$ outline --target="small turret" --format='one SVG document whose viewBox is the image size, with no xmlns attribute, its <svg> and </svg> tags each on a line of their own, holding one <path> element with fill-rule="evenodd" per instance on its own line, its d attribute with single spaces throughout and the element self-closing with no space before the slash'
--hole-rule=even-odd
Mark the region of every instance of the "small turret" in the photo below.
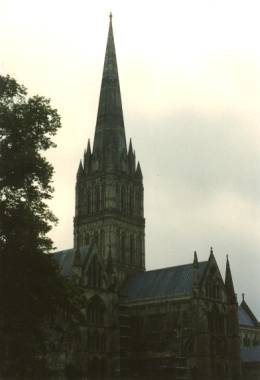
<svg viewBox="0 0 260 380">
<path fill-rule="evenodd" d="M 199 276 L 199 271 L 198 273 L 199 265 L 198 260 L 197 253 L 198 252 L 194 251 L 193 268 L 192 274 L 193 276 L 193 288 L 194 294 L 198 294 Z"/>
<path fill-rule="evenodd" d="M 87 149 L 84 154 L 84 168 L 87 173 L 89 173 L 90 169 L 91 152 L 90 140 L 88 139 Z"/>
<path fill-rule="evenodd" d="M 136 176 L 140 177 L 138 178 L 143 178 L 141 168 L 140 163 L 138 162 L 136 170 Z"/>
<path fill-rule="evenodd" d="M 87 149 L 86 153 L 86 157 L 89 158 L 91 156 L 91 152 L 90 139 L 88 139 Z"/>
<path fill-rule="evenodd" d="M 129 173 L 135 173 L 135 154 L 133 150 L 131 137 L 130 139 L 128 151 L 128 159 Z"/>
<path fill-rule="evenodd" d="M 133 154 L 132 141 L 130 137 L 129 145 L 128 154 L 129 156 Z"/>
<path fill-rule="evenodd" d="M 83 176 L 84 175 L 84 171 L 81 159 L 80 161 L 77 173 L 77 178 L 79 178 Z"/>
<path fill-rule="evenodd" d="M 225 279 L 225 287 L 227 296 L 229 301 L 235 303 L 237 302 L 236 297 L 236 295 L 234 289 L 233 281 L 231 271 L 228 256 L 227 254 L 226 266 Z"/>
<path fill-rule="evenodd" d="M 196 268 L 198 268 L 199 264 L 198 266 L 198 260 L 197 253 L 195 250 L 194 252 L 193 267 Z"/>
</svg>

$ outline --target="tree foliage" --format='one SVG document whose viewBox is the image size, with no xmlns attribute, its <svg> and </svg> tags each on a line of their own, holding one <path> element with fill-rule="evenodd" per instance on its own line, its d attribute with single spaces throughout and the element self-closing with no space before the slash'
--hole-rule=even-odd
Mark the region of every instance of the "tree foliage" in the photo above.
<svg viewBox="0 0 260 380">
<path fill-rule="evenodd" d="M 44 155 L 45 151 L 56 146 L 52 139 L 61 125 L 59 116 L 56 110 L 51 107 L 50 100 L 40 96 L 28 97 L 25 87 L 18 84 L 16 80 L 7 76 L 0 76 L 0 272 L 0 337 L 1 341 L 0 356 L 0 374 L 13 378 L 20 377 L 29 378 L 42 371 L 46 364 L 43 359 L 48 343 L 47 330 L 56 326 L 57 314 L 67 312 L 76 317 L 78 312 L 77 306 L 79 294 L 76 288 L 65 279 L 61 277 L 58 270 L 49 254 L 53 247 L 53 243 L 47 234 L 57 220 L 47 205 L 47 201 L 51 198 L 53 190 L 51 184 L 53 172 L 53 168 Z"/>
</svg>

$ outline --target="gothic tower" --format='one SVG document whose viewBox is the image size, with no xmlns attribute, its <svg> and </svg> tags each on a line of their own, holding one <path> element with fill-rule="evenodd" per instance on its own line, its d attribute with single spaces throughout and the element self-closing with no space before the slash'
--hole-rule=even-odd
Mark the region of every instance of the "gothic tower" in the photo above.
<svg viewBox="0 0 260 380">
<path fill-rule="evenodd" d="M 145 223 L 143 208 L 143 184 L 141 168 L 139 162 L 136 166 L 136 159 L 131 140 L 127 149 L 123 115 L 118 72 L 112 25 L 112 17 L 110 14 L 110 20 L 101 87 L 95 133 L 93 151 L 89 140 L 84 155 L 83 162 L 80 162 L 77 174 L 76 189 L 76 206 L 74 222 L 74 248 L 89 244 L 94 239 L 97 244 L 99 252 L 105 263 L 111 267 L 111 260 L 113 269 L 121 284 L 129 274 L 145 270 L 145 249 L 144 245 Z"/>
</svg>

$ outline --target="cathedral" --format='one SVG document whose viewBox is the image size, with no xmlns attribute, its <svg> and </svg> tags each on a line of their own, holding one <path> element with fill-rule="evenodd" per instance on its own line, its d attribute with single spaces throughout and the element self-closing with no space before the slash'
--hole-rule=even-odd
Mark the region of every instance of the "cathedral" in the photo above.
<svg viewBox="0 0 260 380">
<path fill-rule="evenodd" d="M 195 251 L 189 264 L 145 271 L 145 223 L 143 202 L 144 192 L 142 171 L 131 141 L 127 145 L 125 130 L 111 15 L 109 27 L 93 147 L 89 141 L 77 173 L 74 227 L 74 248 L 54 253 L 63 275 L 69 277 L 84 287 L 86 320 L 80 327 L 76 342 L 71 342 L 70 349 L 66 353 L 65 365 L 76 369 L 88 379 L 128 378 L 153 379 L 241 380 L 240 346 L 237 299 L 235 294 L 229 262 L 227 257 L 225 279 L 221 275 L 212 248 L 207 261 L 199 261 Z"/>
</svg>

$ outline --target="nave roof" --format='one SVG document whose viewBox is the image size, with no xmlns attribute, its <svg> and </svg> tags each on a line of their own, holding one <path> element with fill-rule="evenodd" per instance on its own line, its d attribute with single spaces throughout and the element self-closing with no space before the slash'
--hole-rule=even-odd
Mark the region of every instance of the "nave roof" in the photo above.
<svg viewBox="0 0 260 380">
<path fill-rule="evenodd" d="M 170 267 L 142 272 L 138 273 L 130 278 L 123 289 L 122 294 L 124 296 L 129 300 L 150 299 L 164 297 L 178 297 L 191 295 L 192 291 L 193 277 L 193 264 L 187 264 L 178 266 Z M 209 261 L 198 262 L 198 272 L 200 277 L 201 277 Z"/>
</svg>

